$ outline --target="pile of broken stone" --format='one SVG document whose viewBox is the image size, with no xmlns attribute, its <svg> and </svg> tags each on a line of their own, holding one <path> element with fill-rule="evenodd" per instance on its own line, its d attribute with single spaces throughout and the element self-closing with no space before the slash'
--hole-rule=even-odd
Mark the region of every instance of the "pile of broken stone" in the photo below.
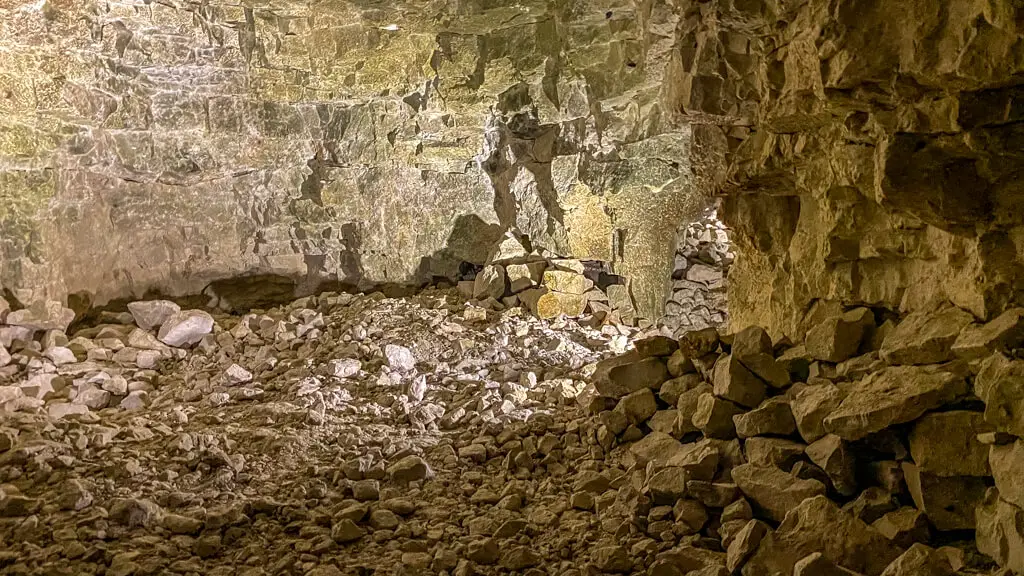
<svg viewBox="0 0 1024 576">
<path fill-rule="evenodd" d="M 678 235 L 674 267 L 672 295 L 666 303 L 664 316 L 660 322 L 672 330 L 685 331 L 699 330 L 710 327 L 723 327 L 728 325 L 728 310 L 726 293 L 728 271 L 734 259 L 725 225 L 717 219 L 717 207 L 713 205 L 705 209 L 700 219 L 680 228 Z"/>
<path fill-rule="evenodd" d="M 597 419 L 596 440 L 610 455 L 620 450 L 633 473 L 647 532 L 663 540 L 684 532 L 703 552 L 667 553 L 648 574 L 726 574 L 741 571 L 744 576 L 796 575 L 938 576 L 987 569 L 993 560 L 1005 569 L 1024 574 L 1024 440 L 1024 361 L 1013 359 L 1017 347 L 1024 345 L 1024 309 L 1010 310 L 985 325 L 960 309 L 949 307 L 930 313 L 912 313 L 895 325 L 890 319 L 878 326 L 871 310 L 864 308 L 828 314 L 808 331 L 804 343 L 774 342 L 757 326 L 723 337 L 713 328 L 688 333 L 678 340 L 660 337 L 639 341 L 632 352 L 600 363 L 594 376 L 598 395 L 590 406 Z"/>
<path fill-rule="evenodd" d="M 571 317 L 585 317 L 581 320 L 590 325 L 633 323 L 637 317 L 627 284 L 611 284 L 603 290 L 596 286 L 594 280 L 586 275 L 585 265 L 580 260 L 560 257 L 542 249 L 528 250 L 519 236 L 509 231 L 491 253 L 488 262 L 473 280 L 459 282 L 460 291 L 486 309 L 497 310 L 524 306 L 539 318 L 549 319 L 564 315 Z"/>
</svg>

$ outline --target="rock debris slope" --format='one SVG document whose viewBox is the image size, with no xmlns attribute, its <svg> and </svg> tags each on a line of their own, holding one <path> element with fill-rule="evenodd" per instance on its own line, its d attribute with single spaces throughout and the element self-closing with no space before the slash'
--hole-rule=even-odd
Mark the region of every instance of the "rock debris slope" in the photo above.
<svg viewBox="0 0 1024 576">
<path fill-rule="evenodd" d="M 1021 572 L 1023 487 L 1019 398 L 1008 393 L 1024 371 L 1014 356 L 1024 341 L 1020 311 L 1012 311 L 988 324 L 975 324 L 952 308 L 880 326 L 867 308 L 823 318 L 802 344 L 774 343 L 756 326 L 726 336 L 711 328 L 669 338 L 587 318 L 540 320 L 517 306 L 498 313 L 465 302 L 455 290 L 430 290 L 411 298 L 326 293 L 246 316 L 213 315 L 162 301 L 134 302 L 127 313 L 105 313 L 103 324 L 65 336 L 62 310 L 6 313 L 2 336 L 0 459 L 0 564 L 5 574 L 239 574 L 250 575 L 467 574 L 705 576 L 994 574 L 995 564 Z"/>
</svg>

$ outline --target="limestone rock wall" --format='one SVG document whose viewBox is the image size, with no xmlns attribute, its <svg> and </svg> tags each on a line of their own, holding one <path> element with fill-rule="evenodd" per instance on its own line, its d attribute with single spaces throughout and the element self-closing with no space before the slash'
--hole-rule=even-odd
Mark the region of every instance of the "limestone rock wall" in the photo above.
<svg viewBox="0 0 1024 576">
<path fill-rule="evenodd" d="M 680 1 L 679 68 L 667 90 L 726 156 L 729 170 L 713 183 L 726 193 L 722 219 L 731 227 L 739 256 L 730 273 L 729 308 L 735 327 L 758 324 L 798 341 L 821 305 L 863 305 L 900 313 L 930 308 L 945 299 L 985 319 L 1021 300 L 1021 253 L 1024 246 L 1024 192 L 1020 186 L 1024 47 L 1024 7 L 1013 1 L 865 0 L 758 1 L 719 0 L 710 2 Z"/>
<path fill-rule="evenodd" d="M 442 2 L 279 1 L 254 5 L 215 1 L 2 0 L 0 15 L 0 283 L 23 303 L 87 290 L 97 303 L 154 292 L 174 295 L 198 292 L 212 280 L 256 273 L 285 275 L 308 288 L 325 281 L 415 283 L 436 276 L 455 276 L 461 262 L 483 263 L 493 242 L 514 227 L 554 254 L 612 262 L 617 273 L 629 275 L 636 306 L 654 318 L 669 294 L 673 252 L 669 239 L 679 222 L 700 209 L 695 190 L 702 171 L 688 160 L 702 138 L 673 106 L 667 79 L 678 66 L 680 12 L 670 5 L 622 0 L 500 2 L 489 0 Z"/>
</svg>

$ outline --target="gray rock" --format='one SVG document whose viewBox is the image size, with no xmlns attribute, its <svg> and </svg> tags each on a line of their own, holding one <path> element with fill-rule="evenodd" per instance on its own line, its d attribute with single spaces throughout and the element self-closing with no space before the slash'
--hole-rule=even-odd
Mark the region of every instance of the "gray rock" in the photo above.
<svg viewBox="0 0 1024 576">
<path fill-rule="evenodd" d="M 128 309 L 139 328 L 146 331 L 161 327 L 169 318 L 181 311 L 180 306 L 173 302 L 165 300 L 153 300 L 151 301 L 140 301 L 132 302 L 127 305 Z"/>
<path fill-rule="evenodd" d="M 474 282 L 473 293 L 473 297 L 477 299 L 482 300 L 489 298 L 499 299 L 505 294 L 507 281 L 506 272 L 504 266 L 492 264 L 484 267 L 482 271 L 478 273 Z"/>
<path fill-rule="evenodd" d="M 161 326 L 157 336 L 160 341 L 168 346 L 179 347 L 189 346 L 197 343 L 206 335 L 212 332 L 214 324 L 212 316 L 202 310 L 183 310 L 170 315 Z"/>
<path fill-rule="evenodd" d="M 384 347 L 384 351 L 388 364 L 392 369 L 404 372 L 408 372 L 415 369 L 416 362 L 415 358 L 410 350 L 403 346 L 393 344 L 389 344 Z"/>
</svg>

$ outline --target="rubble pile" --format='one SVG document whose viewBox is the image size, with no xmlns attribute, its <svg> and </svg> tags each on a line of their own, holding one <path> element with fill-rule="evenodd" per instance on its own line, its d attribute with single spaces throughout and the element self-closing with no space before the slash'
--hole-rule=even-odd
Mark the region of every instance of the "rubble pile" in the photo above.
<svg viewBox="0 0 1024 576">
<path fill-rule="evenodd" d="M 634 351 L 600 362 L 595 373 L 598 442 L 609 460 L 620 460 L 632 476 L 634 522 L 652 538 L 684 548 L 685 561 L 666 555 L 654 562 L 674 566 L 650 574 L 691 574 L 697 555 L 709 574 L 741 573 L 745 576 L 848 574 L 898 576 L 985 573 L 996 564 L 1015 573 L 1024 573 L 1024 502 L 1021 379 L 1024 361 L 1015 359 L 1024 343 L 1024 309 L 1012 309 L 986 324 L 975 323 L 973 315 L 951 306 L 929 313 L 912 313 L 899 322 L 879 322 L 870 308 L 811 311 L 818 318 L 803 343 L 774 342 L 756 325 L 727 336 L 712 328 L 687 333 L 678 340 L 662 337 L 638 341 Z"/>
<path fill-rule="evenodd" d="M 651 325 L 637 318 L 636 308 L 625 280 L 606 273 L 601 264 L 591 267 L 579 260 L 560 257 L 541 249 L 527 249 L 528 240 L 509 231 L 490 254 L 487 265 L 470 280 L 459 282 L 459 289 L 465 296 L 485 309 L 500 310 L 523 305 L 539 318 L 550 319 L 562 315 L 573 317 L 585 316 L 585 322 L 594 326 L 609 324 Z M 605 286 L 597 285 L 603 276 L 607 282 Z"/>
<path fill-rule="evenodd" d="M 727 273 L 735 257 L 731 249 L 726 228 L 718 219 L 717 205 L 706 208 L 700 219 L 681 228 L 678 235 L 673 278 L 673 292 L 665 307 L 665 313 L 660 322 L 670 329 L 683 332 L 713 327 L 726 327 L 728 323 L 727 286 Z"/>
</svg>

